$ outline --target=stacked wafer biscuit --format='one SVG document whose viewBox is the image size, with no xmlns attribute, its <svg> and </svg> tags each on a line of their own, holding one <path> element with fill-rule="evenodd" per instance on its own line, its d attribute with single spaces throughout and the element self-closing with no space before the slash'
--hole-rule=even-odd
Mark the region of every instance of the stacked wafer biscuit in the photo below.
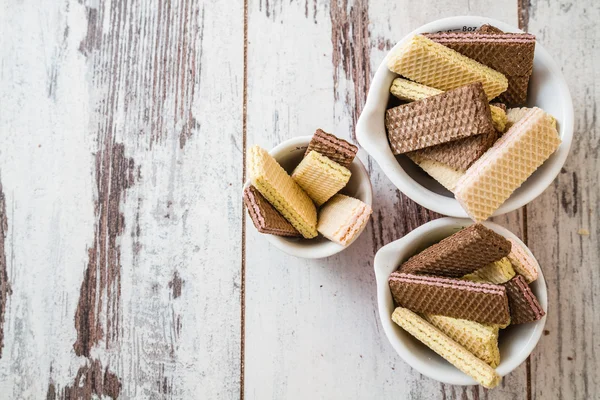
<svg viewBox="0 0 600 400">
<path fill-rule="evenodd" d="M 404 262 L 389 276 L 389 286 L 396 308 L 392 316 L 394 322 L 462 371 L 472 377 L 484 387 L 491 388 L 499 384 L 500 378 L 495 369 L 501 362 L 498 340 L 506 326 L 536 321 L 544 317 L 545 313 L 528 284 L 537 279 L 537 264 L 529 252 L 514 240 L 509 240 L 480 224 L 475 224 L 461 230 L 418 253 Z"/>
<path fill-rule="evenodd" d="M 404 103 L 386 110 L 385 122 L 390 146 L 394 155 L 406 155 L 432 177 L 452 192 L 474 221 L 481 222 L 490 217 L 502 204 L 560 146 L 555 119 L 537 108 L 513 108 L 507 110 L 506 105 L 519 106 L 526 103 L 529 78 L 532 74 L 535 45 L 535 36 L 524 33 L 505 33 L 487 24 L 474 32 L 447 32 L 415 35 L 390 53 L 387 58 L 387 68 L 401 76 L 393 80 L 389 92 Z"/>
<path fill-rule="evenodd" d="M 366 224 L 372 212 L 371 207 L 360 200 L 337 193 L 344 188 L 350 179 L 351 173 L 348 167 L 352 164 L 358 149 L 353 145 L 319 129 L 314 135 L 308 146 L 304 157 L 294 170 L 290 176 L 267 151 L 257 146 L 249 148 L 247 156 L 247 169 L 251 185 L 244 189 L 243 200 L 250 217 L 259 232 L 267 234 L 290 237 L 314 238 L 320 233 L 325 237 L 344 246 L 349 245 L 360 233 Z"/>
</svg>

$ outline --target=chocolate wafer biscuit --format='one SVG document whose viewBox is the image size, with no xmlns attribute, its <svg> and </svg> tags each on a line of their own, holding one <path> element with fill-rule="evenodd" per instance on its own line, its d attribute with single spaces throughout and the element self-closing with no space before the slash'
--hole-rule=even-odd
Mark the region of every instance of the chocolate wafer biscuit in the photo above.
<svg viewBox="0 0 600 400">
<path fill-rule="evenodd" d="M 389 280 L 390 290 L 397 305 L 419 313 L 441 315 L 474 321 L 485 324 L 492 324 L 505 326 L 510 322 L 510 318 L 507 295 L 504 286 L 485 283 L 477 283 L 456 279 L 407 274 L 396 271 L 390 275 Z"/>
<path fill-rule="evenodd" d="M 347 168 L 351 165 L 358 151 L 358 147 L 348 142 L 318 128 L 311 140 L 305 153 L 305 157 L 313 150 L 327 157 L 333 161 Z"/>
<path fill-rule="evenodd" d="M 480 27 L 476 29 L 476 32 L 482 33 L 493 34 L 502 34 L 505 32 L 498 28 L 488 24 L 485 24 Z"/>
<path fill-rule="evenodd" d="M 434 96 L 386 110 L 385 122 L 391 147 L 394 154 L 400 154 L 476 135 L 488 133 L 493 130 L 490 110 L 481 83 L 474 83 Z"/>
<path fill-rule="evenodd" d="M 244 189 L 243 196 L 243 200 L 253 223 L 256 228 L 260 233 L 271 234 L 279 236 L 298 237 L 302 235 L 266 200 L 254 186 L 251 185 Z"/>
<path fill-rule="evenodd" d="M 536 321 L 542 318 L 545 314 L 545 313 L 526 281 L 521 275 L 517 275 L 511 280 L 504 284 L 507 292 L 510 310 L 511 320 L 511 324 L 521 324 Z"/>
<path fill-rule="evenodd" d="M 510 242 L 502 236 L 480 224 L 475 224 L 465 228 L 420 252 L 401 265 L 399 270 L 404 273 L 419 274 L 426 274 L 451 277 L 460 277 L 473 272 L 493 262 L 501 259 L 509 254 L 511 247 Z"/>
</svg>

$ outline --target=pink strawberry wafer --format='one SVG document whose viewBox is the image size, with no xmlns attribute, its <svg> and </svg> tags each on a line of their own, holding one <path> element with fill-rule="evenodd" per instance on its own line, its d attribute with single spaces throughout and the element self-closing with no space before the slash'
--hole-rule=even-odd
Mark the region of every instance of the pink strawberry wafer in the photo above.
<svg viewBox="0 0 600 400">
<path fill-rule="evenodd" d="M 397 305 L 407 308 L 415 312 L 429 314 L 442 315 L 450 317 L 470 320 L 485 324 L 493 324 L 505 326 L 509 323 L 510 317 L 506 289 L 501 285 L 485 283 L 478 283 L 448 278 L 408 274 L 397 271 L 390 275 L 388 282 L 394 299 Z"/>
<path fill-rule="evenodd" d="M 538 278 L 538 263 L 522 246 L 513 239 L 508 239 L 511 243 L 511 251 L 508 256 L 508 258 L 516 273 L 522 275 L 526 282 L 530 283 L 534 281 Z"/>
<path fill-rule="evenodd" d="M 511 324 L 520 324 L 537 321 L 543 317 L 545 313 L 536 297 L 531 290 L 525 279 L 521 275 L 517 275 L 508 282 L 504 284 L 508 297 L 511 319 Z"/>
</svg>

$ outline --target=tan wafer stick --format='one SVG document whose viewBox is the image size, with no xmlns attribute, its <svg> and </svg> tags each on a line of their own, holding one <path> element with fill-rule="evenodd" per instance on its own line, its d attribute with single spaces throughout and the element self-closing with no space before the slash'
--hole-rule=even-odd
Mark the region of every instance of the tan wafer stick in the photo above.
<svg viewBox="0 0 600 400">
<path fill-rule="evenodd" d="M 307 155 L 303 159 L 295 169 L 292 174 L 292 178 L 313 200 L 318 207 L 323 204 L 346 185 L 350 179 L 351 173 L 348 169 L 340 165 L 329 158 L 313 150 Z"/>
<path fill-rule="evenodd" d="M 538 277 L 537 263 L 521 245 L 512 239 L 507 239 L 512 243 L 511 251 L 508 256 L 509 261 L 510 261 L 515 272 L 524 277 L 527 283 L 535 281 Z"/>
<path fill-rule="evenodd" d="M 502 284 L 507 282 L 515 276 L 515 271 L 513 268 L 511 263 L 507 257 L 502 258 L 502 259 L 492 263 L 470 274 L 466 275 L 461 278 L 474 282 L 487 282 L 495 284 Z"/>
<path fill-rule="evenodd" d="M 474 379 L 480 384 L 487 388 L 494 388 L 500 383 L 501 378 L 494 369 L 435 327 L 413 312 L 405 308 L 397 307 L 392 316 L 393 321 L 413 336 L 460 370 Z"/>
<path fill-rule="evenodd" d="M 447 165 L 434 160 L 427 159 L 416 152 L 406 154 L 427 173 L 450 191 L 453 191 L 456 184 L 465 172 L 464 170 L 455 169 Z"/>
</svg>

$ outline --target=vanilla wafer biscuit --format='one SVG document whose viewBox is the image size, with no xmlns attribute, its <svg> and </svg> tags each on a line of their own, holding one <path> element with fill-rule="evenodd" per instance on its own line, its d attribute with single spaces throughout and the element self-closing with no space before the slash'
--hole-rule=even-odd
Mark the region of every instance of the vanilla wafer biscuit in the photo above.
<svg viewBox="0 0 600 400">
<path fill-rule="evenodd" d="M 319 210 L 317 230 L 328 239 L 345 246 L 351 243 L 360 233 L 367 223 L 372 212 L 371 207 L 367 204 L 358 199 L 340 194 L 336 194 Z"/>
<path fill-rule="evenodd" d="M 492 122 L 494 127 L 497 131 L 501 133 L 505 132 L 508 120 L 506 112 L 506 107 L 503 108 L 499 106 L 500 102 L 495 104 L 490 104 L 490 109 L 492 117 Z"/>
<path fill-rule="evenodd" d="M 317 217 L 316 208 L 311 199 L 286 172 L 268 152 L 258 146 L 253 146 L 248 150 L 247 163 L 247 171 L 252 184 L 267 200 L 278 211 L 306 238 L 312 238 L 317 236 Z"/>
<path fill-rule="evenodd" d="M 464 373 L 470 376 L 483 386 L 487 388 L 494 388 L 500 383 L 501 378 L 494 369 L 434 326 L 413 312 L 405 308 L 397 307 L 392 315 L 392 320 L 402 328 Z"/>
<path fill-rule="evenodd" d="M 313 150 L 307 155 L 303 159 L 295 169 L 292 174 L 292 178 L 309 196 L 318 207 L 323 204 L 346 185 L 350 179 L 351 173 L 348 169 L 342 166 L 328 158 Z"/>
<path fill-rule="evenodd" d="M 444 91 L 457 88 L 475 82 L 482 82 L 488 100 L 493 99 L 506 90 L 508 86 L 507 78 L 503 74 L 460 54 L 453 50 L 440 44 L 436 43 L 422 35 L 415 35 L 396 50 L 388 54 L 387 65 L 390 70 L 411 80 Z"/>
<path fill-rule="evenodd" d="M 531 111 L 531 108 L 522 107 L 524 108 L 511 108 L 507 110 L 507 118 L 506 129 L 508 129 L 525 116 L 529 112 Z M 556 119 L 550 114 L 546 113 L 548 119 L 550 124 L 556 129 Z"/>
<path fill-rule="evenodd" d="M 456 185 L 454 193 L 455 197 L 473 220 L 477 222 L 483 221 L 490 217 L 499 206 L 557 149 L 561 142 L 556 130 L 551 124 L 547 114 L 542 110 L 535 107 L 513 126 L 478 160 L 470 167 Z"/>
<path fill-rule="evenodd" d="M 538 278 L 538 274 L 537 261 L 518 243 L 513 239 L 507 239 L 512 243 L 511 251 L 508 256 L 509 261 L 510 261 L 515 272 L 520 275 L 523 276 L 527 283 L 530 283 L 534 281 Z"/>
<path fill-rule="evenodd" d="M 465 228 L 418 253 L 400 266 L 400 272 L 415 274 L 424 274 L 453 277 L 460 277 L 473 272 L 493 262 L 501 259 L 509 254 L 511 248 L 510 242 L 502 236 L 480 224 L 475 224 Z"/>
<path fill-rule="evenodd" d="M 253 223 L 257 230 L 261 233 L 293 237 L 301 236 L 301 234 L 265 199 L 256 188 L 251 185 L 244 189 L 243 200 Z"/>
<path fill-rule="evenodd" d="M 501 73 L 507 78 L 508 82 L 507 90 L 499 96 L 500 101 L 510 104 L 525 104 L 527 96 L 528 81 L 533 69 L 533 62 L 535 46 L 535 36 L 527 33 L 484 33 L 478 31 L 474 32 L 446 32 L 423 34 L 428 38 Z"/>
<path fill-rule="evenodd" d="M 469 282 L 464 280 L 421 275 L 407 274 L 396 271 L 391 274 L 388 280 L 391 292 L 397 305 L 421 313 L 440 315 L 470 320 L 485 324 L 492 324 L 506 326 L 510 321 L 510 317 L 506 290 L 503 286 L 486 283 Z"/>
<path fill-rule="evenodd" d="M 434 160 L 431 160 L 423 157 L 416 152 L 412 152 L 407 154 L 409 158 L 423 169 L 423 170 L 447 189 L 453 191 L 456 184 L 465 172 L 464 170 L 455 169 L 447 165 Z"/>
<path fill-rule="evenodd" d="M 443 91 L 399 77 L 394 79 L 390 88 L 390 92 L 396 97 L 402 100 L 409 101 L 415 101 L 443 93 Z"/>
<path fill-rule="evenodd" d="M 536 296 L 534 295 L 526 281 L 521 275 L 516 275 L 513 279 L 505 284 L 509 303 L 511 319 L 511 324 L 519 324 L 537 321 L 542 318 L 545 314 Z"/>
<path fill-rule="evenodd" d="M 391 147 L 394 154 L 400 154 L 476 135 L 488 133 L 493 130 L 490 110 L 480 82 L 471 84 L 417 101 L 386 110 L 385 122 Z"/>
<path fill-rule="evenodd" d="M 513 268 L 511 263 L 507 257 L 501 259 L 481 268 L 474 272 L 464 276 L 461 278 L 474 282 L 486 282 L 496 284 L 501 284 L 507 282 L 515 276 L 515 271 Z"/>
<path fill-rule="evenodd" d="M 495 326 L 486 325 L 467 320 L 437 315 L 426 314 L 422 317 L 449 337 L 464 347 L 480 359 L 485 362 L 493 368 L 496 368 L 500 362 L 500 354 L 498 344 L 499 328 Z"/>
<path fill-rule="evenodd" d="M 327 157 L 333 161 L 347 168 L 351 165 L 356 155 L 358 150 L 357 146 L 324 131 L 318 128 L 311 140 L 305 153 L 305 157 L 313 150 Z"/>
</svg>

